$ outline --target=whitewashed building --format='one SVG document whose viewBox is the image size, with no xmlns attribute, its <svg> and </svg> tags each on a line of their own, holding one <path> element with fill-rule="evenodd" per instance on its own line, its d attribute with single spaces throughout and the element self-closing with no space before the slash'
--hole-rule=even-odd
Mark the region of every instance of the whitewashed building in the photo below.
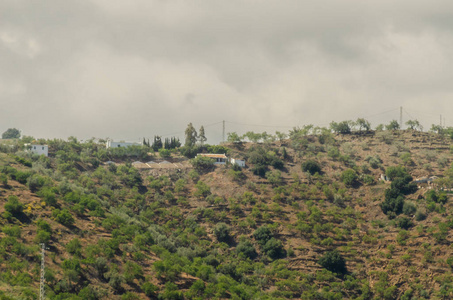
<svg viewBox="0 0 453 300">
<path fill-rule="evenodd" d="M 235 164 L 242 168 L 245 167 L 245 160 L 242 160 L 231 158 L 230 161 L 231 164 Z"/>
<path fill-rule="evenodd" d="M 106 148 L 115 148 L 126 147 L 135 146 L 139 146 L 143 145 L 141 143 L 127 142 L 114 142 L 110 140 L 108 140 L 106 144 Z"/>
<path fill-rule="evenodd" d="M 48 157 L 48 146 L 46 145 L 41 145 L 31 144 L 30 147 L 30 152 L 35 154 L 42 155 L 46 155 L 44 156 Z"/>
</svg>

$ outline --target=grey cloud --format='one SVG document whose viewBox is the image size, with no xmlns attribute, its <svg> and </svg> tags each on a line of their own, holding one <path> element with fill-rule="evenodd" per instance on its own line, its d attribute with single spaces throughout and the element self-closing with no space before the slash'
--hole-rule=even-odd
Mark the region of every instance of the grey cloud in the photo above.
<svg viewBox="0 0 453 300">
<path fill-rule="evenodd" d="M 76 135 L 81 137 L 106 136 L 128 139 L 167 133 L 183 132 L 187 123 L 193 122 L 196 127 L 227 120 L 256 124 L 299 125 L 310 123 L 325 125 L 332 121 L 371 115 L 400 105 L 434 113 L 451 110 L 452 50 L 453 4 L 448 1 L 439 1 L 435 4 L 424 1 L 277 1 L 151 1 L 147 0 L 119 1 L 96 0 L 88 1 L 45 1 L 5 0 L 0 6 L 0 129 L 15 126 L 32 135 L 54 137 Z M 208 142 L 218 142 L 221 135 L 221 126 L 207 126 Z M 397 117 L 397 113 L 371 119 L 376 124 Z M 414 113 L 422 122 L 433 122 L 431 117 Z M 272 128 L 248 128 L 243 130 L 272 131 Z M 38 116 L 41 122 L 32 122 Z"/>
</svg>

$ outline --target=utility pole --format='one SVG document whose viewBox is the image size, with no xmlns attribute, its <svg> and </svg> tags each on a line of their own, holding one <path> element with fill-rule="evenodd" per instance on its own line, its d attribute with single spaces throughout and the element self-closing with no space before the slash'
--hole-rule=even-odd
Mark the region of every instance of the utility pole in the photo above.
<svg viewBox="0 0 453 300">
<path fill-rule="evenodd" d="M 442 128 L 442 115 L 440 113 L 440 125 Z"/>
<path fill-rule="evenodd" d="M 400 129 L 404 128 L 403 127 L 403 118 L 402 120 L 403 116 L 403 108 L 401 105 L 400 110 Z"/>
<path fill-rule="evenodd" d="M 42 257 L 41 261 L 41 265 L 40 290 L 40 294 L 39 299 L 41 300 L 45 300 L 45 243 L 41 243 L 41 253 Z"/>
<path fill-rule="evenodd" d="M 222 141 L 225 142 L 225 120 L 223 120 L 223 136 Z"/>
</svg>

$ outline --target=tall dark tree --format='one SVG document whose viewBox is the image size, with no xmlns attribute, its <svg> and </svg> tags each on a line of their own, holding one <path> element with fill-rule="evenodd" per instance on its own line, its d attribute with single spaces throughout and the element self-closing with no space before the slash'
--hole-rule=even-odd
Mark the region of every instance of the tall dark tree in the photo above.
<svg viewBox="0 0 453 300">
<path fill-rule="evenodd" d="M 153 150 L 156 152 L 163 147 L 162 141 L 160 136 L 154 136 L 154 140 L 152 146 Z"/>
<path fill-rule="evenodd" d="M 189 146 L 190 147 L 194 146 L 197 140 L 197 133 L 192 123 L 189 123 L 185 131 L 185 146 Z"/>
<path fill-rule="evenodd" d="M 2 139 L 9 139 L 20 138 L 21 133 L 20 132 L 18 129 L 14 128 L 8 128 L 2 135 Z"/>
<path fill-rule="evenodd" d="M 206 135 L 205 137 L 205 133 L 204 126 L 201 126 L 199 132 L 199 134 L 198 138 L 200 142 L 201 146 L 202 145 L 207 141 Z"/>
</svg>

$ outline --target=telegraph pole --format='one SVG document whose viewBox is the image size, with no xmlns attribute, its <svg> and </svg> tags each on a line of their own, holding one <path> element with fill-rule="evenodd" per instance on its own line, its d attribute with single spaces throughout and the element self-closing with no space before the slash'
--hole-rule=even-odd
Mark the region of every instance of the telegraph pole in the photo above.
<svg viewBox="0 0 453 300">
<path fill-rule="evenodd" d="M 41 265 L 40 290 L 40 294 L 39 299 L 41 300 L 45 300 L 45 244 L 43 243 L 41 243 L 41 254 L 42 258 L 41 261 Z"/>
<path fill-rule="evenodd" d="M 223 120 L 223 137 L 222 141 L 225 142 L 225 120 Z"/>
<path fill-rule="evenodd" d="M 400 110 L 400 129 L 404 128 L 403 127 L 403 108 L 401 105 Z"/>
</svg>

